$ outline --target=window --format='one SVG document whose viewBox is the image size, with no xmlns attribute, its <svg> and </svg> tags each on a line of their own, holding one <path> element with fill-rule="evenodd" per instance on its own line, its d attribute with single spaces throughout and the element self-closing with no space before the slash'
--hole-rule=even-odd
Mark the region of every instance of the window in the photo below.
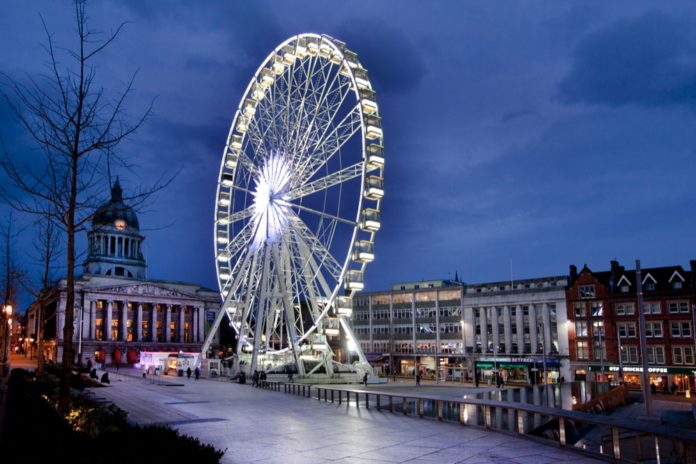
<svg viewBox="0 0 696 464">
<path fill-rule="evenodd" d="M 586 317 L 586 307 L 584 302 L 576 302 L 574 305 L 574 309 L 575 317 Z"/>
<path fill-rule="evenodd" d="M 689 313 L 689 306 L 688 302 L 684 301 L 673 301 L 668 303 L 669 311 L 671 314 L 682 313 Z"/>
<path fill-rule="evenodd" d="M 673 289 L 682 289 L 683 287 L 683 282 L 681 281 L 674 281 L 672 284 Z"/>
<path fill-rule="evenodd" d="M 661 314 L 661 306 L 659 302 L 645 302 L 643 307 L 645 315 L 646 314 Z"/>
<path fill-rule="evenodd" d="M 615 308 L 615 312 L 617 316 L 630 315 L 634 315 L 635 313 L 635 307 L 634 303 L 619 303 L 621 304 L 617 304 Z"/>
<path fill-rule="evenodd" d="M 646 337 L 651 338 L 659 338 L 663 337 L 662 322 L 660 321 L 651 321 L 646 323 Z"/>
<path fill-rule="evenodd" d="M 690 337 L 691 335 L 691 323 L 688 321 L 670 321 L 670 329 L 671 337 L 675 338 Z"/>
<path fill-rule="evenodd" d="M 646 282 L 643 287 L 645 291 L 651 291 L 655 290 L 655 283 L 651 281 L 652 282 Z"/>
<path fill-rule="evenodd" d="M 581 285 L 579 288 L 579 298 L 582 299 L 591 299 L 595 298 L 595 286 L 593 285 Z"/>
<path fill-rule="evenodd" d="M 603 337 L 605 336 L 604 327 L 604 322 L 602 321 L 595 321 L 592 323 L 593 327 L 592 336 L 597 337 L 601 335 Z"/>
<path fill-rule="evenodd" d="M 620 286 L 620 292 L 624 293 L 628 293 L 630 290 L 630 286 L 626 284 L 624 284 Z"/>
<path fill-rule="evenodd" d="M 595 317 L 603 316 L 603 302 L 599 301 L 595 301 L 591 303 L 591 314 L 594 318 Z"/>
<path fill-rule="evenodd" d="M 576 337 L 588 337 L 588 326 L 586 321 L 577 321 L 575 325 L 576 327 Z"/>
<path fill-rule="evenodd" d="M 629 345 L 630 346 L 624 346 L 621 350 L 621 354 L 622 362 L 631 364 L 635 364 L 639 362 L 638 351 L 638 347 Z"/>
<path fill-rule="evenodd" d="M 662 346 L 647 346 L 647 356 L 649 364 L 665 364 L 665 360 L 664 347 Z"/>
<path fill-rule="evenodd" d="M 593 353 L 594 353 L 593 357 L 596 361 L 602 359 L 606 360 L 606 341 L 604 340 L 603 339 L 601 345 L 599 340 L 595 339 L 593 345 Z M 600 356 L 601 353 L 601 358 Z"/>
<path fill-rule="evenodd" d="M 584 360 L 589 359 L 588 342 L 586 341 L 578 341 L 576 342 L 577 354 L 577 359 L 582 359 Z"/>
<path fill-rule="evenodd" d="M 672 364 L 679 364 L 694 365 L 695 362 L 694 357 L 694 346 L 672 346 Z"/>
<path fill-rule="evenodd" d="M 636 324 L 633 322 L 628 322 L 626 323 L 618 323 L 617 325 L 620 338 L 636 338 Z"/>
</svg>

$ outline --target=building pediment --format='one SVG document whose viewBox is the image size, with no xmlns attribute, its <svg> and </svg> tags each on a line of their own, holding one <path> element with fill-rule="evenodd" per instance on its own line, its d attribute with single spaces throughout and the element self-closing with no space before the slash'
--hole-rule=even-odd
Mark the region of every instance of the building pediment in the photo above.
<svg viewBox="0 0 696 464">
<path fill-rule="evenodd" d="M 183 298 L 190 299 L 196 297 L 191 295 L 165 287 L 152 284 L 135 284 L 133 285 L 125 285 L 102 287 L 94 290 L 95 292 L 104 293 L 111 293 L 127 295 L 140 296 L 167 297 L 174 298 Z"/>
</svg>

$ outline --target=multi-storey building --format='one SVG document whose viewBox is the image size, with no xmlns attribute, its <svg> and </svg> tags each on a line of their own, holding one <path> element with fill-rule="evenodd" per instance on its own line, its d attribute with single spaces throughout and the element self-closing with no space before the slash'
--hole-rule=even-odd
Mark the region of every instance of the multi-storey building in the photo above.
<svg viewBox="0 0 696 464">
<path fill-rule="evenodd" d="M 566 276 L 467 285 L 454 281 L 431 281 L 394 285 L 391 291 L 359 294 L 354 300 L 353 329 L 364 352 L 389 374 L 411 375 L 416 368 L 437 378 L 472 379 L 477 375 L 481 381 L 489 381 L 497 370 L 509 382 L 539 382 L 545 365 L 548 380 L 553 381 L 569 374 L 565 305 Z"/>
<path fill-rule="evenodd" d="M 610 271 L 593 272 L 586 265 L 578 274 L 576 266 L 570 266 L 570 284 L 567 291 L 567 310 L 572 371 L 574 379 L 616 382 L 623 380 L 630 386 L 640 386 L 643 369 L 640 342 L 638 291 L 642 291 L 642 307 L 645 318 L 645 333 L 650 382 L 661 390 L 674 386 L 681 391 L 693 386 L 691 379 L 696 373 L 694 321 L 694 278 L 696 274 L 696 261 L 692 261 L 690 270 L 675 266 L 642 269 L 638 285 L 636 270 L 627 270 L 616 261 L 612 261 Z"/>
<path fill-rule="evenodd" d="M 219 293 L 195 284 L 151 279 L 146 278 L 146 264 L 141 247 L 144 238 L 140 233 L 137 215 L 123 200 L 121 188 L 117 180 L 111 191 L 113 198 L 95 212 L 88 236 L 89 249 L 83 266 L 84 274 L 75 279 L 74 337 L 74 351 L 83 362 L 88 358 L 103 363 L 119 362 L 132 364 L 138 361 L 140 351 L 200 351 L 211 321 L 215 319 L 219 306 Z M 62 360 L 66 297 L 66 282 L 63 278 L 51 290 L 42 310 L 46 359 Z M 36 301 L 27 311 L 27 335 L 35 339 L 39 329 L 39 305 Z"/>
</svg>

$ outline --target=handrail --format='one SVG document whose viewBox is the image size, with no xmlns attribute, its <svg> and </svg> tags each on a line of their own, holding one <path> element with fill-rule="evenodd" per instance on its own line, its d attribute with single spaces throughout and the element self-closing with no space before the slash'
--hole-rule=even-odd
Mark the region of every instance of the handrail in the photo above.
<svg viewBox="0 0 696 464">
<path fill-rule="evenodd" d="M 508 433 L 503 427 L 493 428 L 492 409 L 503 409 L 515 412 L 513 427 L 517 435 L 529 436 L 525 429 L 525 420 L 523 412 L 558 419 L 557 438 L 553 439 L 561 446 L 566 446 L 566 426 L 569 421 L 606 427 L 611 431 L 612 454 L 614 459 L 626 459 L 621 454 L 621 431 L 629 431 L 654 437 L 656 445 L 658 437 L 678 442 L 681 446 L 682 462 L 696 462 L 696 431 L 660 424 L 632 420 L 577 411 L 573 411 L 523 403 L 471 398 L 448 399 L 424 394 L 409 394 L 361 389 L 298 383 L 282 383 L 284 392 L 312 398 L 312 392 L 316 391 L 315 399 L 333 402 L 337 401 L 342 405 L 344 395 L 348 404 L 354 394 L 356 407 L 360 407 L 360 397 L 363 396 L 365 408 L 370 409 L 370 396 L 375 397 L 375 405 L 378 410 L 386 408 L 393 412 L 402 412 L 407 415 L 409 401 L 415 402 L 415 416 L 424 417 L 425 402 L 430 402 L 439 420 L 444 420 L 443 405 L 458 405 L 460 409 L 460 423 L 464 423 L 461 417 L 461 405 L 483 406 L 483 421 L 485 428 Z M 571 446 L 570 449 L 587 454 L 607 456 L 604 452 L 597 453 L 588 451 Z M 388 400 L 388 406 L 383 401 Z M 654 446 L 658 451 L 660 447 Z"/>
</svg>

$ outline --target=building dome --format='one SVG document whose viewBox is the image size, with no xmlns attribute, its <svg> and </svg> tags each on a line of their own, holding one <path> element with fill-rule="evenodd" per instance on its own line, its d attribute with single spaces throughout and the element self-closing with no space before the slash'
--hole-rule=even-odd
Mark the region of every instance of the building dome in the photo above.
<svg viewBox="0 0 696 464">
<path fill-rule="evenodd" d="M 134 210 L 123 202 L 122 189 L 117 179 L 111 190 L 111 200 L 97 209 L 92 220 L 92 227 L 88 234 L 88 250 L 87 257 L 83 264 L 85 274 L 111 276 L 138 279 L 145 279 L 146 264 L 142 251 L 142 244 L 144 237 L 140 235 L 138 218 Z"/>
<path fill-rule="evenodd" d="M 111 189 L 111 200 L 98 208 L 93 218 L 92 223 L 93 229 L 101 226 L 114 227 L 122 230 L 128 228 L 139 232 L 139 224 L 137 216 L 133 209 L 123 202 L 122 190 L 118 178 Z"/>
</svg>

